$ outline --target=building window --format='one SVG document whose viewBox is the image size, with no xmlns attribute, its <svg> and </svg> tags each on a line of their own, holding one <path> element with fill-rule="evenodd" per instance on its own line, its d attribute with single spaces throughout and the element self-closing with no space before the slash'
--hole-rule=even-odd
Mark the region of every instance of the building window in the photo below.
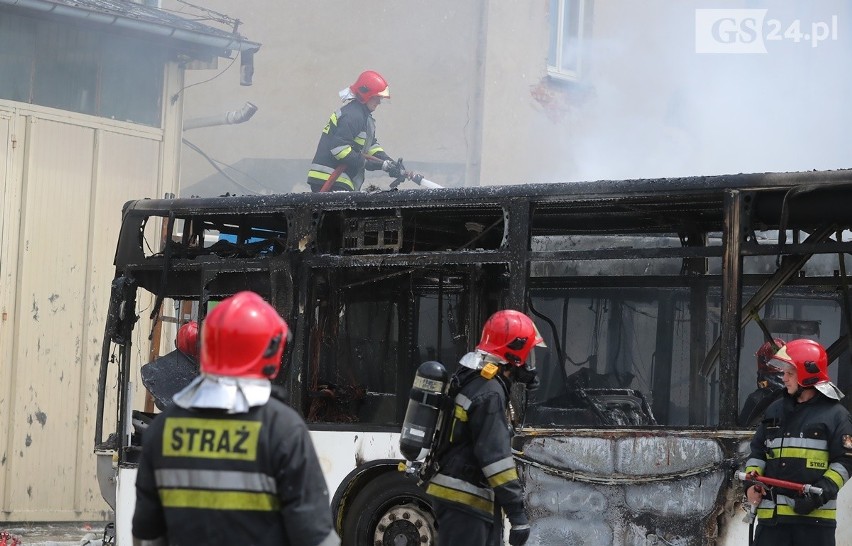
<svg viewBox="0 0 852 546">
<path fill-rule="evenodd" d="M 156 127 L 161 127 L 164 71 L 168 53 L 165 48 L 142 40 L 105 32 L 96 32 L 69 24 L 5 14 L 0 21 L 0 75 L 0 98 Z"/>
<path fill-rule="evenodd" d="M 577 81 L 582 74 L 583 46 L 585 30 L 585 19 L 589 14 L 589 7 L 586 0 L 550 0 L 550 39 L 547 64 L 548 74 L 555 79 L 570 81 Z"/>
</svg>

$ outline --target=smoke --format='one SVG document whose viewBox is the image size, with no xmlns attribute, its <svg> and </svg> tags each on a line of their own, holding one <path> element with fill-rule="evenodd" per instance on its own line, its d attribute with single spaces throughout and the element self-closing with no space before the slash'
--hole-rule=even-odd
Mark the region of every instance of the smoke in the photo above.
<svg viewBox="0 0 852 546">
<path fill-rule="evenodd" d="M 639 3 L 622 1 L 607 4 L 607 13 L 596 12 L 595 35 L 585 43 L 589 65 L 587 77 L 591 97 L 573 110 L 573 168 L 569 178 L 580 180 L 666 177 L 754 172 L 849 168 L 847 129 L 852 121 L 852 109 L 847 98 L 852 90 L 849 70 L 852 15 L 843 2 L 685 2 L 673 0 L 657 0 Z M 621 24 L 609 31 L 603 21 L 617 10 L 622 21 L 635 13 L 638 22 L 633 29 Z M 744 52 L 763 43 L 766 53 Z M 696 10 L 708 8 L 720 11 L 696 15 Z M 721 50 L 707 53 L 696 52 L 698 48 Z M 726 19 L 714 28 L 707 24 Z"/>
</svg>

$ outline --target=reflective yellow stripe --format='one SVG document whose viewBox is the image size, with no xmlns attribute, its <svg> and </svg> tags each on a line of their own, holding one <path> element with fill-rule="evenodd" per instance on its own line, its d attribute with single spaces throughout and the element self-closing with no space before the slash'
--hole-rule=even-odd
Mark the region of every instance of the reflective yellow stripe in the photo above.
<svg viewBox="0 0 852 546">
<path fill-rule="evenodd" d="M 349 155 L 352 151 L 352 147 L 347 145 L 341 149 L 336 153 L 333 154 L 336 159 L 340 160 Z"/>
<path fill-rule="evenodd" d="M 379 152 L 384 152 L 384 149 L 380 146 L 374 146 L 368 150 L 369 155 L 374 155 Z"/>
<path fill-rule="evenodd" d="M 454 417 L 460 421 L 467 422 L 468 418 L 467 411 L 460 406 L 456 404 L 454 411 Z"/>
<path fill-rule="evenodd" d="M 482 511 L 489 514 L 493 513 L 493 503 L 487 500 L 472 494 L 432 483 L 430 483 L 427 488 L 426 493 L 437 498 L 457 503 L 463 504 Z"/>
<path fill-rule="evenodd" d="M 337 111 L 330 116 L 329 124 L 328 122 L 324 128 L 322 133 L 329 134 L 331 126 L 332 124 L 336 127 L 338 123 L 338 120 Z"/>
<path fill-rule="evenodd" d="M 488 482 L 491 487 L 494 488 L 498 487 L 510 481 L 519 479 L 516 468 L 512 468 L 494 475 L 488 478 Z"/>
<path fill-rule="evenodd" d="M 515 468 L 515 462 L 513 457 L 509 456 L 491 463 L 483 467 L 482 472 L 486 477 L 491 476 L 508 469 Z"/>
<path fill-rule="evenodd" d="M 262 423 L 258 421 L 167 417 L 164 425 L 162 453 L 164 457 L 183 457 L 256 461 L 257 447 Z"/>
<path fill-rule="evenodd" d="M 776 512 L 778 515 L 789 516 L 793 516 L 805 518 L 819 518 L 835 520 L 836 518 L 836 509 L 829 509 L 819 508 L 807 514 L 796 514 L 792 506 L 782 505 L 776 505 Z M 771 510 L 769 510 L 770 515 L 764 517 L 771 517 Z M 760 509 L 758 511 L 758 517 L 761 513 Z"/>
<path fill-rule="evenodd" d="M 231 491 L 216 491 L 185 489 L 160 489 L 159 493 L 163 506 L 173 508 L 189 508 L 229 510 L 266 511 L 274 511 L 279 509 L 279 500 L 273 495 L 262 493 Z"/>
<path fill-rule="evenodd" d="M 360 137 L 356 137 L 353 139 L 355 143 L 363 147 L 365 145 L 366 139 L 363 137 L 358 136 Z"/>
<path fill-rule="evenodd" d="M 785 447 L 780 449 L 771 449 L 767 456 L 768 459 L 789 458 L 807 459 L 810 464 L 812 460 L 815 466 L 808 466 L 811 468 L 819 468 L 828 469 L 828 452 L 820 450 L 792 447 Z M 821 463 L 825 464 L 822 466 L 817 466 Z"/>
<path fill-rule="evenodd" d="M 325 181 L 330 177 L 330 174 L 314 170 L 310 170 L 308 173 L 308 178 L 313 178 Z M 336 183 L 340 183 L 354 190 L 354 185 L 347 175 L 342 172 L 336 181 Z"/>
<path fill-rule="evenodd" d="M 823 476 L 829 479 L 836 484 L 838 488 L 842 487 L 845 483 L 843 477 L 837 472 L 830 467 Z"/>
</svg>

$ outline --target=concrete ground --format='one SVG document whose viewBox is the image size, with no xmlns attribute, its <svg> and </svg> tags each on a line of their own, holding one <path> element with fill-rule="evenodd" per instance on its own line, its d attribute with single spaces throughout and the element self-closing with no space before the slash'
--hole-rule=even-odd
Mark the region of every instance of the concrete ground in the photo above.
<svg viewBox="0 0 852 546">
<path fill-rule="evenodd" d="M 103 532 L 107 522 L 96 522 L 86 523 L 82 522 L 54 523 L 8 523 L 0 522 L 0 532 L 5 531 L 20 538 L 22 546 L 102 546 Z"/>
</svg>

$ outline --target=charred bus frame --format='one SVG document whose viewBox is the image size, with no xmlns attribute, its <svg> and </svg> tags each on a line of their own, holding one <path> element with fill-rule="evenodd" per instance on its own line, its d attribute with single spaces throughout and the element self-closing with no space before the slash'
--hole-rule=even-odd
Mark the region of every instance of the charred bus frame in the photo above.
<svg viewBox="0 0 852 546">
<path fill-rule="evenodd" d="M 426 358 L 451 362 L 472 346 L 485 317 L 499 307 L 531 311 L 552 344 L 548 362 L 566 386 L 553 394 L 553 405 L 515 395 L 519 450 L 535 453 L 535 439 L 569 429 L 578 438 L 674 437 L 713 438 L 721 452 L 704 471 L 727 473 L 736 464 L 749 431 L 736 423 L 742 388 L 741 341 L 747 326 L 763 309 L 783 289 L 795 296 L 836 301 L 841 331 L 827 343 L 832 361 L 849 356 L 850 301 L 844 256 L 852 251 L 852 243 L 842 236 L 852 223 L 852 171 L 832 171 L 389 192 L 312 194 L 132 201 L 125 205 L 101 361 L 95 444 L 118 452 L 119 464 L 132 467 L 139 451 L 133 440 L 128 383 L 136 378 L 131 347 L 139 287 L 154 295 L 153 325 L 164 300 L 195 301 L 197 318 L 203 321 L 207 304 L 247 288 L 263 294 L 280 310 L 296 334 L 286 353 L 282 382 L 291 404 L 305 415 L 314 431 L 346 429 L 389 432 L 401 422 L 407 391 L 416 366 Z M 620 308 L 654 300 L 630 328 L 651 317 L 653 325 L 634 337 L 653 339 L 651 377 L 639 380 L 619 362 L 591 370 L 602 352 L 610 359 L 645 342 L 617 340 L 627 328 L 609 311 L 610 340 L 596 329 L 597 342 L 608 344 L 571 369 L 585 373 L 568 379 L 567 340 L 574 327 L 568 293 L 586 303 Z M 393 454 L 373 460 L 360 459 L 336 488 L 333 507 L 340 531 L 375 532 L 376 522 L 352 522 L 351 508 L 369 481 L 392 468 Z M 697 523 L 670 523 L 671 533 L 709 543 L 720 533 L 719 507 L 735 501 L 727 484 L 712 495 L 715 515 L 703 514 Z M 673 467 L 666 473 L 631 476 L 614 472 L 614 482 L 589 477 L 588 483 L 615 487 L 696 474 Z M 852 365 L 833 366 L 840 388 L 852 386 Z M 839 258 L 835 267 L 819 265 L 806 276 L 803 267 L 815 256 L 820 260 Z M 380 322 L 387 340 L 359 327 L 358 320 Z M 585 475 L 553 464 L 544 469 L 552 476 Z M 117 374 L 117 400 L 108 402 L 110 373 Z M 529 469 L 548 465 L 527 456 L 518 461 Z M 674 323 L 688 324 L 686 333 L 674 341 Z M 662 397 L 679 380 L 684 394 Z M 108 407 L 115 410 L 115 429 L 107 431 Z M 634 525 L 650 527 L 648 514 L 635 518 Z M 359 318 L 352 324 L 340 318 L 350 311 Z M 605 294 L 625 290 L 634 295 L 615 298 Z M 744 259 L 762 265 L 744 268 Z M 681 451 L 705 448 L 691 443 Z"/>
</svg>

